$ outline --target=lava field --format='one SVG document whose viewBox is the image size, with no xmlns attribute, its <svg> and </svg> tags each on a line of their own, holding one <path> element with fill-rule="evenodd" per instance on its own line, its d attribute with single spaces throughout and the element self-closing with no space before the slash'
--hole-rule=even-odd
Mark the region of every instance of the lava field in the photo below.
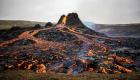
<svg viewBox="0 0 140 80">
<path fill-rule="evenodd" d="M 136 45 L 130 46 L 136 50 L 130 53 L 129 48 L 122 51 L 118 50 L 119 48 L 128 47 L 127 45 L 123 45 L 129 43 L 124 41 L 129 39 L 115 38 L 111 38 L 96 32 L 87 28 L 84 28 L 76 27 L 77 25 L 72 26 L 61 24 L 60 23 L 52 27 L 47 28 L 43 28 L 18 31 L 14 30 L 13 33 L 9 31 L 9 34 L 17 34 L 16 35 L 10 35 L 10 39 L 7 35 L 7 37 L 2 37 L 6 34 L 0 34 L 0 38 L 3 38 L 0 43 L 0 71 L 9 70 L 32 70 L 36 72 L 37 73 L 64 73 L 68 74 L 68 75 L 81 73 L 85 71 L 99 73 L 111 74 L 122 73 L 130 73 L 134 72 L 139 71 L 140 67 L 138 56 L 140 56 L 138 51 L 137 53 L 135 46 Z M 138 46 L 137 49 L 139 49 Z"/>
<path fill-rule="evenodd" d="M 19 35 L 15 38 L 7 41 L 2 42 L 0 45 L 0 68 L 1 70 L 14 69 L 22 69 L 33 70 L 39 73 L 51 72 L 71 74 L 77 74 L 86 71 L 94 72 L 99 73 L 127 73 L 132 72 L 136 70 L 134 66 L 135 65 L 129 65 L 134 63 L 134 62 L 131 58 L 118 56 L 117 55 L 110 52 L 112 48 L 102 43 L 97 42 L 95 37 L 92 38 L 92 35 L 88 35 L 77 32 L 74 31 L 69 28 L 67 29 L 70 31 L 63 31 L 66 29 L 62 29 L 68 27 L 61 25 L 63 28 L 56 27 L 42 29 L 38 29 L 33 31 L 26 31 Z M 127 65 L 128 67 L 125 66 Z"/>
</svg>

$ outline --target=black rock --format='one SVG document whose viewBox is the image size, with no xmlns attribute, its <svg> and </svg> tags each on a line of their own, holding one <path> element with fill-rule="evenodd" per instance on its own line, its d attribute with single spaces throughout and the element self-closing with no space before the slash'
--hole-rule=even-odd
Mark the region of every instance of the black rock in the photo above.
<svg viewBox="0 0 140 80">
<path fill-rule="evenodd" d="M 41 38 L 48 41 L 52 41 L 61 42 L 66 41 L 70 41 L 78 39 L 75 35 L 65 32 L 63 32 L 52 30 L 49 31 L 43 30 L 41 32 L 40 30 L 37 34 L 33 35 L 38 38 Z"/>
<path fill-rule="evenodd" d="M 45 28 L 52 26 L 53 26 L 53 23 L 49 22 L 45 24 Z"/>
<path fill-rule="evenodd" d="M 66 24 L 67 26 L 76 25 L 82 25 L 83 27 L 83 24 L 81 20 L 80 21 L 79 17 L 77 13 L 70 13 L 67 15 Z"/>
<path fill-rule="evenodd" d="M 18 26 L 14 26 L 9 30 L 16 31 L 14 30 L 19 30 L 22 29 Z"/>
<path fill-rule="evenodd" d="M 36 28 L 42 28 L 40 24 L 37 24 L 33 27 Z"/>
<path fill-rule="evenodd" d="M 4 64 L 0 64 L 0 71 L 4 71 L 5 69 L 5 65 Z"/>
<path fill-rule="evenodd" d="M 24 32 L 24 29 L 21 29 L 17 27 L 13 27 L 15 28 L 11 28 L 10 30 L 0 30 L 0 42 L 9 40 L 17 37 L 22 33 Z"/>
<path fill-rule="evenodd" d="M 22 40 L 18 40 L 8 45 L 11 46 L 20 46 L 33 44 L 35 43 L 35 41 L 28 39 L 20 39 Z"/>
</svg>

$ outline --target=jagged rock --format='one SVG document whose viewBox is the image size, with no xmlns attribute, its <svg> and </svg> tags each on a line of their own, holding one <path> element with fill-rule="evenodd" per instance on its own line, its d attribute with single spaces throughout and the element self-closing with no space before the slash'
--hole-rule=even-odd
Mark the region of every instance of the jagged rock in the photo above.
<svg viewBox="0 0 140 80">
<path fill-rule="evenodd" d="M 33 27 L 36 28 L 42 28 L 40 24 L 37 24 Z"/>
<path fill-rule="evenodd" d="M 53 26 L 53 23 L 49 22 L 45 24 L 45 28 L 52 26 Z"/>
<path fill-rule="evenodd" d="M 67 16 L 66 24 L 67 26 L 78 25 L 82 25 L 83 27 L 83 24 L 79 18 L 77 13 L 69 13 Z"/>
<path fill-rule="evenodd" d="M 98 66 L 99 62 L 95 61 L 93 61 L 86 66 L 89 68 L 93 68 L 94 69 L 98 68 Z"/>
</svg>

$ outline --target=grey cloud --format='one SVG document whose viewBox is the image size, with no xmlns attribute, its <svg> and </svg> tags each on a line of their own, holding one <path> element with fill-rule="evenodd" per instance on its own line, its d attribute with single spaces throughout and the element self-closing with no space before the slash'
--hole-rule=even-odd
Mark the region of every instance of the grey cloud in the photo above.
<svg viewBox="0 0 140 80">
<path fill-rule="evenodd" d="M 140 22 L 140 13 L 139 15 L 140 9 L 140 0 L 1 0 L 0 3 L 0 19 L 19 19 L 39 21 L 54 21 L 56 22 L 62 14 L 66 14 L 70 12 L 78 12 L 78 13 L 80 17 L 83 21 L 91 21 L 97 23 L 112 23 L 110 24 L 117 23 L 131 23 Z"/>
</svg>

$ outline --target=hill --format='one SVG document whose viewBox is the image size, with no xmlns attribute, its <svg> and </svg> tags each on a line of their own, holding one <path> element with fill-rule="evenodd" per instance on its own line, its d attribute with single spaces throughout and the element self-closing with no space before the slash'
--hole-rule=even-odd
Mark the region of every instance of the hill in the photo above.
<svg viewBox="0 0 140 80">
<path fill-rule="evenodd" d="M 33 27 L 37 24 L 39 24 L 43 26 L 45 25 L 45 22 L 41 22 L 31 21 L 17 20 L 0 20 L 0 29 L 9 29 L 14 26 L 25 27 Z"/>
<path fill-rule="evenodd" d="M 103 33 L 110 37 L 129 37 L 136 38 L 140 38 L 140 24 L 139 23 L 125 24 L 98 24 L 90 22 L 85 22 L 86 25 L 90 28 L 96 31 L 96 32 Z"/>
</svg>

